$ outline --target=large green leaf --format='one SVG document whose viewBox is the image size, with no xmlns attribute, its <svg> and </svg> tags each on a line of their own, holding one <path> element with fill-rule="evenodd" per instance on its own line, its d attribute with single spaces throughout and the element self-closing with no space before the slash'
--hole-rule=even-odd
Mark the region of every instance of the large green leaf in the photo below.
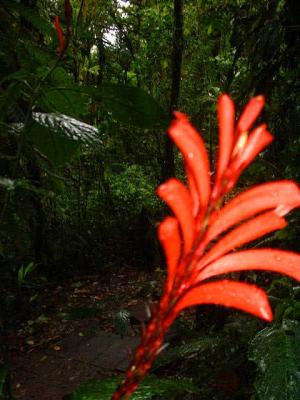
<svg viewBox="0 0 300 400">
<path fill-rule="evenodd" d="M 156 129 L 160 128 L 165 129 L 169 123 L 168 115 L 152 97 L 146 92 L 140 88 L 118 84 L 107 83 L 102 85 L 100 88 L 85 88 L 94 100 L 100 102 L 104 109 L 111 114 L 113 118 L 122 123 L 146 129 Z"/>
<path fill-rule="evenodd" d="M 90 125 L 68 116 L 63 114 L 41 113 L 35 112 L 33 114 L 33 118 L 38 124 L 56 134 L 59 134 L 73 141 L 79 142 L 92 145 L 101 144 L 101 140 L 99 138 L 99 133 L 98 129 Z"/>
<path fill-rule="evenodd" d="M 89 112 L 88 105 L 89 107 L 89 95 L 78 85 L 73 83 L 73 78 L 63 67 L 57 67 L 51 74 L 43 89 L 43 91 L 40 100 L 42 107 L 47 111 L 55 111 L 59 113 L 70 115 L 76 117 L 87 115 Z M 41 78 L 46 72 L 42 70 Z"/>
<path fill-rule="evenodd" d="M 251 343 L 249 350 L 249 359 L 253 361 L 257 364 L 257 375 L 255 385 L 257 396 L 259 400 L 293 400 L 300 399 L 300 324 L 298 321 L 286 320 L 281 327 L 270 326 L 264 329 L 257 334 Z"/>
<path fill-rule="evenodd" d="M 214 348 L 216 346 L 220 343 L 220 339 L 215 337 L 210 338 L 208 337 L 200 337 L 202 338 L 195 339 L 185 344 L 178 346 L 173 347 L 164 351 L 157 359 L 152 369 L 153 370 L 170 363 L 181 358 L 185 358 L 186 356 L 200 352 L 210 348 Z"/>
<path fill-rule="evenodd" d="M 159 379 L 155 377 L 147 377 L 136 391 L 130 398 L 133 400 L 150 400 L 155 395 L 160 396 L 164 399 L 173 399 L 175 394 L 176 395 L 187 393 L 198 393 L 198 389 L 189 379 Z M 121 378 L 115 377 L 101 380 L 93 380 L 80 386 L 73 394 L 65 396 L 63 400 L 110 400 L 114 392 L 121 381 Z"/>
<path fill-rule="evenodd" d="M 65 114 L 71 115 L 75 117 L 87 114 L 87 96 L 81 91 L 80 91 L 76 85 L 70 85 L 68 86 L 64 85 L 60 87 L 56 86 L 48 87 L 44 89 L 41 99 L 41 103 L 46 111 L 56 111 Z"/>
<path fill-rule="evenodd" d="M 56 168 L 66 163 L 75 152 L 79 146 L 79 143 L 71 138 L 65 135 L 59 134 L 56 130 L 52 130 L 47 127 L 41 125 L 34 121 L 28 132 L 28 137 L 31 141 L 34 147 L 43 155 L 47 157 Z"/>
<path fill-rule="evenodd" d="M 99 133 L 98 129 L 90 125 L 70 117 L 63 114 L 52 114 L 35 112 L 32 116 L 34 121 L 28 133 L 29 138 L 37 149 L 51 161 L 54 166 L 60 166 L 66 163 L 75 152 L 81 143 L 94 146 L 100 144 Z"/>
</svg>

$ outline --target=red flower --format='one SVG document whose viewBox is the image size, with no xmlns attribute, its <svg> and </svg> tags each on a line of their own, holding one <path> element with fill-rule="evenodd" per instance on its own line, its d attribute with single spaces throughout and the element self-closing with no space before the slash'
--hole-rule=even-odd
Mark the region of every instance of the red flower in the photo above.
<svg viewBox="0 0 300 400">
<path fill-rule="evenodd" d="M 66 34 L 64 39 L 64 37 L 59 18 L 60 17 L 56 16 L 54 22 L 55 26 L 58 36 L 60 46 L 59 55 L 59 59 L 63 56 L 69 44 L 71 34 L 72 18 L 73 10 L 71 5 L 70 0 L 64 0 L 64 13 L 66 25 Z"/>
<path fill-rule="evenodd" d="M 60 45 L 60 54 L 64 54 L 63 53 L 65 49 L 65 45 L 64 38 L 62 30 L 60 23 L 59 18 L 57 15 L 54 22 L 55 26 L 57 32 Z"/>
<path fill-rule="evenodd" d="M 222 95 L 218 101 L 219 147 L 217 167 L 214 184 L 211 188 L 208 156 L 202 139 L 183 114 L 176 112 L 168 133 L 183 155 L 188 184 L 188 188 L 179 180 L 172 178 L 157 188 L 157 194 L 168 204 L 175 217 L 167 217 L 159 226 L 158 235 L 165 253 L 167 264 L 167 279 L 162 297 L 148 326 L 143 333 L 141 343 L 132 361 L 124 383 L 113 396 L 114 400 L 130 395 L 150 368 L 163 343 L 164 334 L 179 313 L 184 309 L 191 306 L 208 303 L 233 307 L 253 314 L 268 321 L 272 320 L 272 313 L 266 293 L 254 285 L 227 280 L 203 282 L 208 279 L 225 273 L 246 270 L 267 270 L 284 274 L 300 281 L 300 255 L 286 251 L 271 249 L 242 250 L 237 252 L 233 250 L 276 230 L 281 229 L 287 224 L 283 217 L 293 209 L 300 206 L 300 190 L 296 183 L 286 180 L 259 185 L 240 194 L 221 208 L 225 195 L 233 188 L 242 172 L 253 160 L 273 139 L 264 123 L 251 131 L 252 126 L 264 106 L 264 96 L 258 96 L 249 101 L 236 124 L 234 105 L 229 95 Z"/>
</svg>

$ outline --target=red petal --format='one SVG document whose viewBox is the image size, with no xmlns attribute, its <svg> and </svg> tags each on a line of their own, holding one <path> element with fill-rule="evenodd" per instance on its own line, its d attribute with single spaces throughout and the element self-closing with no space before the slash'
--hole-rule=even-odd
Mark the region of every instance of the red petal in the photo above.
<svg viewBox="0 0 300 400">
<path fill-rule="evenodd" d="M 193 215 L 194 217 L 198 214 L 200 205 L 199 195 L 198 192 L 194 178 L 191 172 L 190 172 L 187 164 L 185 164 L 185 168 L 188 182 L 190 194 L 192 199 L 193 205 Z"/>
<path fill-rule="evenodd" d="M 241 132 L 235 143 L 235 145 L 232 152 L 232 156 L 231 158 L 233 159 L 243 151 L 247 143 L 249 134 L 246 130 L 246 132 Z"/>
<path fill-rule="evenodd" d="M 185 308 L 202 304 L 211 304 L 222 305 L 228 307 L 233 307 L 253 314 L 268 321 L 272 321 L 272 311 L 270 307 L 266 293 L 258 287 L 244 283 L 225 280 L 208 283 L 195 287 L 188 291 L 178 303 L 174 311 L 178 313 Z"/>
<path fill-rule="evenodd" d="M 188 169 L 193 176 L 200 200 L 201 212 L 204 216 L 210 196 L 210 186 L 209 161 L 205 145 L 201 137 L 189 122 L 184 114 L 176 112 L 174 114 L 176 118 L 172 123 L 168 131 L 169 135 L 183 155 Z"/>
<path fill-rule="evenodd" d="M 251 99 L 245 107 L 239 119 L 237 126 L 237 131 L 238 133 L 248 131 L 260 113 L 265 104 L 265 100 L 264 96 L 260 95 L 255 97 Z"/>
<path fill-rule="evenodd" d="M 58 35 L 60 46 L 60 52 L 62 53 L 64 49 L 64 39 L 62 30 L 60 24 L 59 18 L 60 17 L 56 16 L 54 21 L 56 30 Z"/>
<path fill-rule="evenodd" d="M 251 132 L 250 134 L 245 148 L 241 155 L 240 160 L 241 164 L 243 164 L 243 168 L 246 168 L 255 157 L 268 145 L 273 141 L 273 137 L 266 129 L 266 124 L 262 124 Z"/>
<path fill-rule="evenodd" d="M 300 206 L 300 191 L 298 187 L 293 181 L 283 180 L 259 185 L 240 194 L 223 207 L 218 216 L 211 225 L 208 230 L 206 238 L 208 242 L 215 238 L 221 233 L 225 231 L 239 222 L 265 210 L 275 208 L 280 206 L 281 211 L 279 215 L 283 216 L 287 212 L 296 207 Z"/>
<path fill-rule="evenodd" d="M 170 291 L 174 280 L 177 265 L 180 258 L 181 252 L 181 240 L 179 232 L 178 222 L 176 218 L 172 217 L 166 217 L 160 224 L 158 230 L 158 236 L 164 250 L 165 255 L 167 264 L 168 273 L 167 282 L 166 286 L 168 291 Z"/>
<path fill-rule="evenodd" d="M 233 146 L 234 136 L 235 113 L 235 109 L 234 104 L 232 100 L 229 95 L 223 94 L 225 95 L 220 96 L 217 109 L 218 113 L 219 129 L 219 147 L 217 167 L 216 174 L 216 181 L 215 188 L 219 186 L 221 179 L 228 165 L 231 155 Z M 215 194 L 218 190 L 216 188 Z"/>
<path fill-rule="evenodd" d="M 284 218 L 281 217 L 273 211 L 269 211 L 254 218 L 244 223 L 231 231 L 227 234 L 209 250 L 209 252 L 202 258 L 197 267 L 201 269 L 216 259 L 237 247 L 241 246 L 262 236 L 270 233 L 273 231 L 284 228 L 287 224 Z"/>
<path fill-rule="evenodd" d="M 258 249 L 254 250 L 246 250 L 226 255 L 209 265 L 199 273 L 199 281 L 216 275 L 238 271 L 247 270 L 266 270 L 283 274 L 291 277 L 300 282 L 300 255 L 295 253 L 274 249 Z"/>
<path fill-rule="evenodd" d="M 192 214 L 192 202 L 189 191 L 187 189 L 180 181 L 174 178 L 171 178 L 166 182 L 158 187 L 157 192 L 158 196 L 164 200 L 168 205 L 171 209 L 177 218 L 179 222 L 183 237 L 185 254 L 189 252 L 192 246 L 193 241 L 194 237 L 194 222 Z"/>
<path fill-rule="evenodd" d="M 264 148 L 272 142 L 273 137 L 266 129 L 266 125 L 264 124 L 257 128 L 251 133 L 243 150 L 241 150 L 239 154 L 236 158 L 231 164 L 229 169 L 226 175 L 229 182 L 226 188 L 226 191 L 230 190 L 234 185 L 238 178 L 242 172 L 255 158 Z"/>
</svg>

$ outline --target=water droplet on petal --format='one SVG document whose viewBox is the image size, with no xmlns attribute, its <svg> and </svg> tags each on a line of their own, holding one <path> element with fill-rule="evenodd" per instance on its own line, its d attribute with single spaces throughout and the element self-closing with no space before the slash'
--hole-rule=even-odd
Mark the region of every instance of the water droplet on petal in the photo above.
<svg viewBox="0 0 300 400">
<path fill-rule="evenodd" d="M 194 157 L 194 153 L 193 152 L 189 152 L 188 155 L 188 156 L 189 159 L 193 159 Z"/>
<path fill-rule="evenodd" d="M 276 214 L 280 216 L 283 216 L 289 213 L 293 207 L 293 205 L 289 204 L 281 204 L 277 206 L 274 211 L 275 211 Z"/>
<path fill-rule="evenodd" d="M 262 317 L 267 320 L 270 320 L 270 316 L 266 309 L 264 307 L 260 307 L 259 310 L 261 314 Z"/>
</svg>

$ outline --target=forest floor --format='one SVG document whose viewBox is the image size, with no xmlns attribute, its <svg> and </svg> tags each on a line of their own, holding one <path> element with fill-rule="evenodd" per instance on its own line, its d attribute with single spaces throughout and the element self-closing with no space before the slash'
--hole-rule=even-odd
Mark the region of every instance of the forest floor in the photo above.
<svg viewBox="0 0 300 400">
<path fill-rule="evenodd" d="M 8 338 L 13 398 L 17 400 L 61 400 L 64 395 L 69 394 L 82 383 L 90 379 L 112 376 L 120 373 L 120 369 L 124 371 L 128 362 L 130 351 L 138 344 L 138 334 L 133 332 L 124 341 L 119 334 L 114 321 L 118 312 L 142 301 L 151 300 L 159 293 L 162 285 L 163 272 L 159 271 L 148 273 L 124 265 L 117 270 L 111 266 L 109 270 L 116 272 L 74 278 L 65 282 L 44 284 L 43 289 L 38 288 L 35 299 L 28 305 L 26 319 L 18 329 L 12 329 L 8 331 Z M 109 342 L 114 349 L 111 353 L 103 355 L 105 340 Z M 123 347 L 123 359 L 120 361 L 120 346 Z M 117 370 L 116 366 L 118 362 L 121 367 Z"/>
</svg>

